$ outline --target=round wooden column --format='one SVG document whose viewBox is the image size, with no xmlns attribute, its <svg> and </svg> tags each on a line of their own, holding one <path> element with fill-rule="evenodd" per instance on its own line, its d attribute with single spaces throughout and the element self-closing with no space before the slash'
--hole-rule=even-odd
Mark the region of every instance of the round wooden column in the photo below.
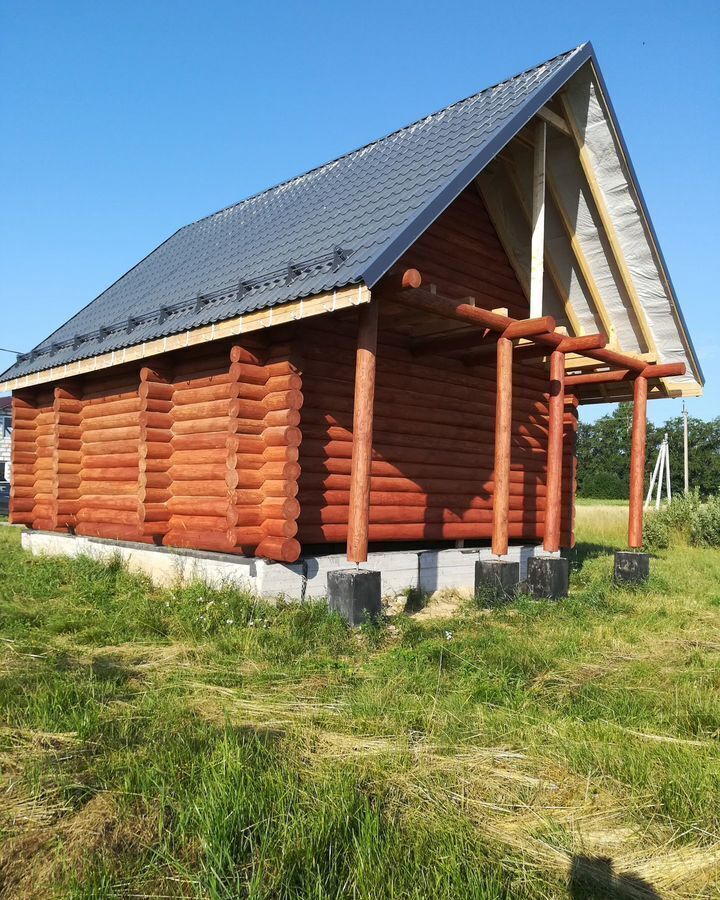
<svg viewBox="0 0 720 900">
<path fill-rule="evenodd" d="M 646 377 L 640 375 L 635 378 L 630 470 L 629 514 L 628 543 L 631 548 L 641 548 L 643 541 L 643 517 L 644 483 L 646 455 L 646 439 L 648 383 Z"/>
<path fill-rule="evenodd" d="M 512 415 L 512 375 L 513 347 L 512 340 L 499 336 L 497 343 L 497 377 L 495 423 L 494 489 L 493 500 L 493 521 L 492 552 L 497 556 L 505 555 L 508 550 L 508 528 Z"/>
<path fill-rule="evenodd" d="M 550 381 L 549 404 L 547 482 L 544 541 L 544 549 L 550 553 L 560 550 L 560 531 L 561 525 L 563 440 L 565 357 L 564 351 L 553 351 L 550 360 Z"/>
<path fill-rule="evenodd" d="M 377 300 L 360 306 L 357 343 L 354 397 L 352 463 L 350 488 L 347 545 L 347 557 L 350 562 L 360 563 L 367 560 L 370 489 L 373 433 L 373 413 L 375 385 L 378 317 L 379 304 Z"/>
</svg>

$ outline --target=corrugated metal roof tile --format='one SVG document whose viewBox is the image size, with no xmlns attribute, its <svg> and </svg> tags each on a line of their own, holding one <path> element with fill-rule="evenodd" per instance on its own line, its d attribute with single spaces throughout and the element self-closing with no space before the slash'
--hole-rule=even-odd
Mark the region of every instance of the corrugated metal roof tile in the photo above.
<svg viewBox="0 0 720 900">
<path fill-rule="evenodd" d="M 592 54 L 589 45 L 582 46 L 485 90 L 327 164 L 185 226 L 35 348 L 32 356 L 18 361 L 0 377 L 10 378 L 135 344 L 363 280 L 371 287 L 395 259 L 478 172 L 467 172 L 467 166 L 487 164 L 482 153 L 496 154 L 510 124 L 517 132 L 556 89 Z M 288 284 L 283 276 L 254 288 L 239 299 L 235 293 L 217 299 L 197 310 L 194 301 L 197 294 L 235 288 L 239 281 L 252 282 L 284 269 L 292 262 L 304 271 Z M 351 254 L 339 267 L 316 264 L 317 258 L 330 256 L 338 245 Z M 161 320 L 160 308 L 186 303 Z M 98 331 L 122 321 L 125 326 L 102 335 Z M 132 316 L 141 319 L 132 329 L 125 324 Z M 51 344 L 67 344 L 49 354 Z M 78 346 L 76 335 L 86 336 Z"/>
</svg>

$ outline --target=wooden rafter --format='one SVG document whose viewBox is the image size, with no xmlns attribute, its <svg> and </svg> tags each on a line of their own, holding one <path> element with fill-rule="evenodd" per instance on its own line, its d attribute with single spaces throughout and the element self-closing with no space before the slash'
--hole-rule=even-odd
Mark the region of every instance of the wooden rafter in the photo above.
<svg viewBox="0 0 720 900">
<path fill-rule="evenodd" d="M 552 110 L 548 106 L 543 106 L 537 113 L 538 117 L 558 130 L 567 136 L 571 136 L 570 130 L 566 122 L 563 117 Z"/>
<path fill-rule="evenodd" d="M 560 97 L 566 120 L 570 128 L 582 170 L 608 241 L 625 290 L 629 297 L 647 348 L 657 355 L 657 346 L 642 303 L 637 291 L 623 251 L 603 193 L 595 174 L 590 155 L 567 97 L 561 92 Z"/>
<path fill-rule="evenodd" d="M 561 197 L 554 179 L 548 169 L 546 185 L 554 206 L 557 211 L 569 242 L 571 249 L 603 328 L 612 346 L 617 346 L 617 338 L 614 326 L 596 283 L 588 261 Z"/>
</svg>

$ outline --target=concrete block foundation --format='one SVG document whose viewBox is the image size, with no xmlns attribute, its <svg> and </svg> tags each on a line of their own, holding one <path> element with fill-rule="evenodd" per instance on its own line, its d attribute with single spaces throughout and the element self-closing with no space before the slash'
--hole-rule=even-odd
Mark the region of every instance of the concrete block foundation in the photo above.
<svg viewBox="0 0 720 900">
<path fill-rule="evenodd" d="M 493 602 L 510 601 L 516 594 L 520 579 L 520 566 L 518 562 L 512 562 L 495 559 L 488 560 L 478 559 L 475 564 L 475 595 L 478 599 Z"/>
<path fill-rule="evenodd" d="M 569 569 L 568 560 L 558 556 L 538 556 L 528 561 L 527 578 L 527 588 L 529 595 L 535 598 L 558 599 L 568 597 L 569 587 Z"/>
<path fill-rule="evenodd" d="M 333 554 L 303 557 L 295 563 L 288 564 L 211 552 L 161 547 L 144 544 L 106 540 L 68 534 L 27 530 L 22 533 L 22 547 L 35 555 L 89 556 L 99 560 L 108 560 L 119 555 L 131 571 L 148 576 L 156 585 L 167 586 L 199 579 L 211 586 L 231 585 L 269 599 L 281 597 L 295 602 L 327 597 L 328 576 L 333 571 L 347 569 L 348 565 L 345 555 Z M 419 549 L 412 550 L 372 552 L 358 570 L 380 572 L 383 597 L 393 598 L 413 589 L 429 595 L 441 589 L 475 590 L 475 561 L 494 559 L 490 547 L 477 548 Z M 542 547 L 533 545 L 513 545 L 499 561 L 518 564 L 520 581 L 526 577 L 528 561 L 543 553 Z"/>
<path fill-rule="evenodd" d="M 360 625 L 368 619 L 375 621 L 380 617 L 382 610 L 381 572 L 377 571 L 354 569 L 343 569 L 330 572 L 327 579 L 327 597 L 330 610 L 337 612 L 352 626 Z"/>
<path fill-rule="evenodd" d="M 616 582 L 623 583 L 641 583 L 645 581 L 649 578 L 650 570 L 650 554 L 634 551 L 616 551 L 614 561 L 614 577 Z"/>
</svg>

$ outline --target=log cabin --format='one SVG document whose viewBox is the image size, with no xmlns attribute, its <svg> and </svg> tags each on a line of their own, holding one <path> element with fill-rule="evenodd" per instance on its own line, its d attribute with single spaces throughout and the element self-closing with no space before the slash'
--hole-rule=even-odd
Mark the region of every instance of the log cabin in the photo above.
<svg viewBox="0 0 720 900">
<path fill-rule="evenodd" d="M 36 530 L 294 563 L 305 555 L 344 552 L 351 563 L 363 563 L 374 548 L 485 547 L 499 559 L 520 543 L 550 554 L 574 544 L 575 440 L 579 404 L 621 401 L 634 402 L 628 545 L 641 546 L 647 400 L 701 394 L 703 377 L 592 46 L 584 44 L 337 159 L 182 228 L 0 376 L 13 401 L 11 520 Z"/>
</svg>

